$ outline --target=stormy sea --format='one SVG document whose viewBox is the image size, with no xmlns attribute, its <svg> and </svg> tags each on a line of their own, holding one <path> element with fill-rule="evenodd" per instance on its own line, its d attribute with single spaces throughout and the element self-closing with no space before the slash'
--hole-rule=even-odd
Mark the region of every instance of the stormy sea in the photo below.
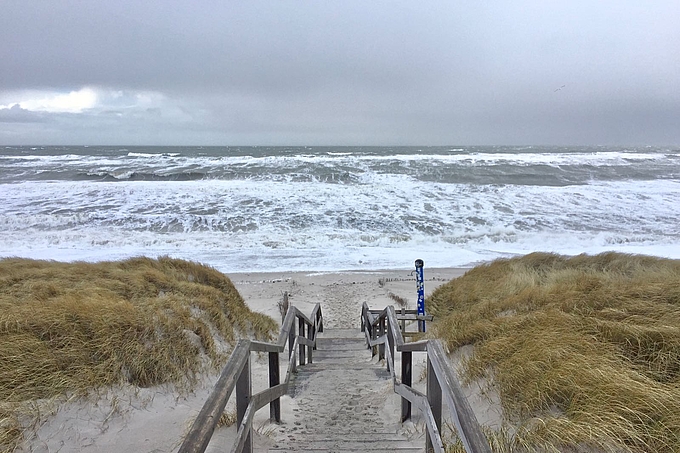
<svg viewBox="0 0 680 453">
<path fill-rule="evenodd" d="M 154 257 L 165 255 L 202 262 L 228 272 L 303 270 L 325 271 L 409 268 L 418 257 L 429 267 L 459 267 L 535 251 L 549 251 L 567 255 L 616 251 L 680 258 L 680 147 L 180 147 L 7 147 L 0 148 L 0 257 L 16 256 L 42 259 L 100 261 L 143 255 Z"/>
</svg>

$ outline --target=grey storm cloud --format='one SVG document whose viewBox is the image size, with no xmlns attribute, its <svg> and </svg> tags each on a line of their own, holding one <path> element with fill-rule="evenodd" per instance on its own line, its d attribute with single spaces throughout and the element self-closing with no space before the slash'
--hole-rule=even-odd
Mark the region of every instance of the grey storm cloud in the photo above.
<svg viewBox="0 0 680 453">
<path fill-rule="evenodd" d="M 35 112 L 22 108 L 18 105 L 14 105 L 10 108 L 0 109 L 0 123 L 41 123 L 49 121 L 48 116 L 40 112 Z"/>
<path fill-rule="evenodd" d="M 31 137 L 41 140 L 72 143 L 245 144 L 680 144 L 680 26 L 680 1 L 549 2 L 533 0 L 483 2 L 237 1 L 62 1 L 51 2 L 0 0 L 0 122 L 0 140 L 19 144 Z M 97 92 L 97 103 L 58 118 L 57 126 L 41 127 L 34 118 L 49 118 L 48 113 L 27 111 L 29 103 L 20 104 L 21 111 L 10 111 L 29 93 L 66 93 L 90 87 Z"/>
</svg>

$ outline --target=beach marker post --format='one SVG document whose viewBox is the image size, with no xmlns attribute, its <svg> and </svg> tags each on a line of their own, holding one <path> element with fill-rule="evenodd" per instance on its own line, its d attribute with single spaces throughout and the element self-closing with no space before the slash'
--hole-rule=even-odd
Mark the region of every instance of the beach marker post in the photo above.
<svg viewBox="0 0 680 453">
<path fill-rule="evenodd" d="M 418 316 L 423 316 L 426 314 L 425 309 L 424 286 L 424 275 L 423 271 L 424 263 L 422 259 L 418 259 L 415 261 L 416 273 L 417 303 L 417 312 Z M 426 321 L 422 319 L 418 321 L 418 332 L 426 332 Z"/>
</svg>

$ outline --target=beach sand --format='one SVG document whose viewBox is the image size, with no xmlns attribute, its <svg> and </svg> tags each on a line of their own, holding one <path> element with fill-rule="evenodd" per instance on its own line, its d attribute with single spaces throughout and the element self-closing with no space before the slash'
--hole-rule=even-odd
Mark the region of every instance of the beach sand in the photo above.
<svg viewBox="0 0 680 453">
<path fill-rule="evenodd" d="M 26 433 L 29 438 L 24 451 L 45 452 L 67 451 L 98 452 L 136 451 L 145 452 L 164 452 L 177 450 L 190 426 L 211 391 L 217 375 L 203 376 L 195 391 L 185 395 L 168 386 L 143 389 L 128 387 L 109 389 L 87 399 L 45 405 L 40 419 L 35 421 L 35 428 Z M 289 272 L 228 274 L 250 308 L 270 316 L 280 323 L 281 317 L 278 305 L 286 291 L 289 295 L 289 302 L 308 315 L 316 303 L 321 303 L 325 327 L 330 328 L 359 328 L 361 307 L 365 301 L 371 308 L 380 309 L 395 303 L 390 294 L 405 298 L 408 302 L 408 308 L 416 308 L 415 276 L 410 269 L 354 272 Z M 282 400 L 282 425 L 270 424 L 268 406 L 257 412 L 253 426 L 256 431 L 254 440 L 255 450 L 264 450 L 285 432 L 297 407 L 295 400 L 285 396 Z M 486 397 L 482 397 L 478 386 L 473 385 L 468 388 L 472 405 L 481 421 L 494 427 L 499 421 L 500 408 Z M 430 269 L 425 268 L 425 288 L 426 296 L 443 283 L 462 275 L 466 268 Z M 266 355 L 251 354 L 254 392 L 266 388 L 268 372 Z M 208 451 L 229 450 L 236 431 L 233 427 L 217 429 Z M 399 399 L 395 394 L 387 392 L 382 406 L 376 408 L 380 416 L 399 417 Z M 424 354 L 415 354 L 414 359 L 414 380 L 418 380 L 425 361 Z M 405 428 L 422 435 L 422 427 L 418 428 L 419 418 L 414 416 L 414 423 L 405 424 Z M 227 411 L 233 410 L 234 400 L 233 395 L 227 406 Z M 285 374 L 286 361 L 282 360 L 282 370 Z M 424 382 L 416 382 L 415 387 L 424 386 Z"/>
</svg>

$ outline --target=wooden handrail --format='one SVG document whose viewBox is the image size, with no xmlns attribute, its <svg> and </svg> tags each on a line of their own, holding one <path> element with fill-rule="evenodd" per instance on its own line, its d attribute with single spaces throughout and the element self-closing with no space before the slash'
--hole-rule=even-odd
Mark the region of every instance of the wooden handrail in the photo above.
<svg viewBox="0 0 680 453">
<path fill-rule="evenodd" d="M 427 429 L 426 444 L 426 452 L 432 449 L 438 453 L 444 453 L 444 445 L 440 435 L 442 416 L 442 394 L 446 399 L 459 437 L 467 453 L 491 453 L 491 449 L 448 361 L 440 340 L 426 340 L 410 343 L 405 342 L 399 324 L 399 319 L 392 305 L 380 311 L 371 310 L 365 302 L 362 307 L 361 328 L 365 334 L 368 347 L 373 349 L 374 356 L 378 346 L 379 359 L 385 359 L 387 367 L 392 376 L 394 391 L 402 397 L 401 412 L 402 422 L 410 418 L 412 405 L 424 414 Z M 418 351 L 427 352 L 427 393 L 423 394 L 412 388 L 412 353 Z M 395 369 L 395 351 L 401 353 L 401 379 L 397 377 Z"/>
<path fill-rule="evenodd" d="M 231 451 L 235 453 L 243 451 L 252 452 L 252 422 L 255 412 L 270 403 L 270 418 L 280 423 L 280 397 L 288 392 L 291 373 L 295 373 L 298 359 L 301 366 L 312 362 L 312 352 L 316 347 L 316 334 L 323 331 L 323 318 L 320 304 L 316 304 L 309 319 L 294 306 L 290 306 L 285 316 L 277 342 L 271 343 L 241 339 L 237 343 L 210 395 L 198 415 L 179 449 L 178 453 L 203 453 L 207 447 L 232 392 L 236 389 L 236 402 L 238 430 L 237 437 Z M 253 395 L 251 385 L 250 352 L 267 352 L 269 356 L 269 387 L 263 391 Z M 279 354 L 283 352 L 288 342 L 289 357 L 287 370 L 284 382 L 280 383 Z M 298 319 L 298 333 L 295 333 L 295 319 Z"/>
</svg>

